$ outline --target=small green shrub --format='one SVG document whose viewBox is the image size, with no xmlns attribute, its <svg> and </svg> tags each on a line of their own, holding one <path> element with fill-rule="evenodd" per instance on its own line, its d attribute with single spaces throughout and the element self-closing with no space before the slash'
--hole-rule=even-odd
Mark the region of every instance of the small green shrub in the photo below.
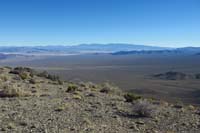
<svg viewBox="0 0 200 133">
<path fill-rule="evenodd" d="M 136 100 L 141 99 L 141 96 L 139 96 L 133 93 L 126 93 L 124 96 L 124 97 L 126 100 L 126 102 L 132 102 Z"/>
</svg>

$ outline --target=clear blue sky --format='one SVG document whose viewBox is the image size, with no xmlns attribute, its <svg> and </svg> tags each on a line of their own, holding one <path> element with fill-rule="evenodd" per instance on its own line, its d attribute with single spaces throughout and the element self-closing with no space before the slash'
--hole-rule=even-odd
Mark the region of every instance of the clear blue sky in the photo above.
<svg viewBox="0 0 200 133">
<path fill-rule="evenodd" d="M 126 43 L 141 44 L 161 46 L 171 46 L 175 47 L 186 46 L 200 46 L 200 0 L 0 0 L 0 45 L 48 45 L 70 45 L 84 43 Z"/>
</svg>

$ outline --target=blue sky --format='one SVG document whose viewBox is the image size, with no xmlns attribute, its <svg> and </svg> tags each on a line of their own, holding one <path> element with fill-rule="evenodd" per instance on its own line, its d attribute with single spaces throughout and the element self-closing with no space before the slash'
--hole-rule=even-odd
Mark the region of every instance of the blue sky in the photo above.
<svg viewBox="0 0 200 133">
<path fill-rule="evenodd" d="M 169 46 L 173 47 L 190 46 L 200 46 L 200 0 L 0 0 L 0 45 L 6 46 L 11 45 L 71 45 L 83 43 L 123 43 L 142 44 L 160 46 Z"/>
</svg>

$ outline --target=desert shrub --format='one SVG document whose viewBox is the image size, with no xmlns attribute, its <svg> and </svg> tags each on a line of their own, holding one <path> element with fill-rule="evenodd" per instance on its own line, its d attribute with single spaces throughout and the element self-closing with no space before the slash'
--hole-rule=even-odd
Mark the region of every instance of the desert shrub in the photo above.
<svg viewBox="0 0 200 133">
<path fill-rule="evenodd" d="M 59 76 L 50 74 L 49 75 L 47 71 L 43 71 L 43 72 L 37 74 L 37 76 L 42 77 L 49 79 L 53 81 L 59 81 L 60 80 Z"/>
<path fill-rule="evenodd" d="M 18 74 L 26 72 L 30 72 L 34 71 L 30 68 L 22 67 L 17 67 L 13 69 L 9 72 L 13 74 Z"/>
<path fill-rule="evenodd" d="M 120 90 L 118 88 L 111 84 L 107 82 L 102 85 L 101 86 L 100 92 L 103 93 L 113 93 L 118 91 L 116 90 Z"/>
<path fill-rule="evenodd" d="M 54 75 L 47 74 L 49 75 L 45 78 L 52 80 L 52 81 L 56 81 L 60 80 L 59 77 L 60 76 Z"/>
<path fill-rule="evenodd" d="M 48 75 L 47 71 L 44 71 L 39 73 L 38 72 L 37 76 L 47 78 L 48 76 Z"/>
<path fill-rule="evenodd" d="M 24 91 L 19 88 L 16 88 L 12 86 L 5 85 L 4 87 L 3 85 L 3 88 L 0 92 L 0 97 L 18 97 L 25 96 L 29 96 L 29 94 L 24 92 Z"/>
<path fill-rule="evenodd" d="M 5 76 L 1 75 L 3 76 L 0 76 L 0 79 L 5 82 L 8 81 L 8 77 L 4 75 Z"/>
<path fill-rule="evenodd" d="M 74 84 L 70 84 L 68 87 L 66 92 L 74 92 L 78 90 L 78 86 L 77 86 Z"/>
<path fill-rule="evenodd" d="M 124 95 L 125 100 L 126 98 L 126 102 L 132 102 L 136 100 L 141 99 L 141 96 L 137 95 L 134 93 L 127 93 L 125 94 Z"/>
<path fill-rule="evenodd" d="M 87 87 L 87 86 L 84 82 L 80 82 L 79 85 L 82 87 Z"/>
<path fill-rule="evenodd" d="M 28 74 L 24 72 L 22 73 L 19 74 L 19 75 L 22 80 L 24 80 L 28 78 Z"/>
<path fill-rule="evenodd" d="M 156 113 L 156 109 L 155 105 L 152 104 L 146 100 L 141 100 L 136 103 L 135 104 L 133 108 L 134 114 L 135 112 L 138 116 L 143 117 L 151 117 Z"/>
<path fill-rule="evenodd" d="M 19 74 L 19 72 L 14 70 L 12 70 L 8 73 L 13 74 Z"/>
<path fill-rule="evenodd" d="M 105 87 L 101 89 L 100 92 L 105 93 L 110 93 L 111 91 L 111 89 L 107 87 Z"/>
</svg>

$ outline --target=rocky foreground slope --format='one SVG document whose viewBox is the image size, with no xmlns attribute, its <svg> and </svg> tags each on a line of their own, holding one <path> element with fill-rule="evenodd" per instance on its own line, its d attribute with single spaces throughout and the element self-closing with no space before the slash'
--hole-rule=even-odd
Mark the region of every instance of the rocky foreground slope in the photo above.
<svg viewBox="0 0 200 133">
<path fill-rule="evenodd" d="M 0 132 L 17 133 L 63 133 L 174 133 L 178 132 L 193 133 L 200 131 L 200 109 L 191 105 L 172 104 L 162 101 L 149 99 L 145 99 L 132 93 L 127 93 L 123 92 L 119 89 L 108 84 L 98 85 L 91 83 L 73 83 L 65 81 L 61 81 L 57 76 L 50 75 L 44 71 L 40 73 L 28 68 L 13 68 L 5 67 L 0 69 Z"/>
</svg>

